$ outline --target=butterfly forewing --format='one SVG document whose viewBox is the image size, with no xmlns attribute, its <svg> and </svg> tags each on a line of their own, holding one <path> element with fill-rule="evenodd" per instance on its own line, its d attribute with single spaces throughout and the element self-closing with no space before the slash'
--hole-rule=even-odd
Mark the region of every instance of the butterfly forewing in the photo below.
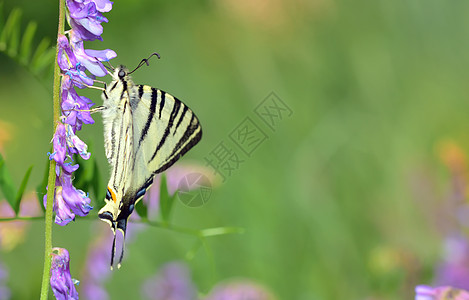
<svg viewBox="0 0 469 300">
<path fill-rule="evenodd" d="M 165 92 L 149 86 L 141 85 L 137 87 L 139 97 L 139 101 L 132 101 L 132 112 L 136 112 L 136 115 L 146 116 L 146 118 L 134 118 L 134 142 L 137 156 L 133 166 L 134 174 L 145 174 L 150 176 L 154 174 L 162 172 L 168 168 L 173 164 L 194 145 L 201 139 L 201 128 L 198 120 L 193 113 L 186 105 L 176 98 Z M 141 183 L 149 178 L 140 178 L 135 183 Z"/>
</svg>

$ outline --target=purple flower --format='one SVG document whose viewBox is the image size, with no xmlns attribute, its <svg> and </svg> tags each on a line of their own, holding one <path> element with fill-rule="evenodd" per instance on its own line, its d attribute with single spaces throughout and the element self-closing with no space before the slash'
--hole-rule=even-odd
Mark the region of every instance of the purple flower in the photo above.
<svg viewBox="0 0 469 300">
<path fill-rule="evenodd" d="M 210 169 L 200 165 L 194 164 L 180 164 L 172 167 L 165 172 L 167 184 L 168 193 L 172 196 L 178 189 L 180 185 L 187 175 L 196 173 L 204 175 L 212 184 L 215 180 L 215 176 L 214 178 L 213 173 Z M 154 179 L 152 187 L 146 193 L 143 199 L 148 208 L 148 219 L 155 219 L 159 211 L 160 185 L 161 187 L 161 175 L 156 175 Z M 192 186 L 184 186 L 189 189 L 197 187 L 194 185 Z"/>
<path fill-rule="evenodd" d="M 81 286 L 84 298 L 91 300 L 106 300 L 110 298 L 107 291 L 102 287 L 111 274 L 109 265 L 110 255 L 109 249 L 114 237 L 108 234 L 108 227 L 100 223 L 95 225 L 93 230 L 96 234 L 97 232 L 95 240 L 91 245 L 88 251 L 84 272 L 82 276 L 84 279 Z"/>
<path fill-rule="evenodd" d="M 71 300 L 78 299 L 78 293 L 75 287 L 75 284 L 78 284 L 77 281 L 72 279 L 70 274 L 69 263 L 70 260 L 68 251 L 63 248 L 53 248 L 52 257 L 52 263 L 50 272 L 51 274 L 50 283 L 56 299 L 61 300 Z"/>
<path fill-rule="evenodd" d="M 462 235 L 457 236 L 453 236 L 446 239 L 444 259 L 438 268 L 436 274 L 435 285 L 442 286 L 448 285 L 457 288 L 469 290 L 469 242 L 467 238 Z"/>
<path fill-rule="evenodd" d="M 449 286 L 444 286 L 435 288 L 428 286 L 420 285 L 415 288 L 416 295 L 415 300 L 443 300 L 447 299 L 460 300 L 469 300 L 469 292 L 462 290 L 453 288 Z"/>
<path fill-rule="evenodd" d="M 94 2 L 96 5 L 97 10 L 101 12 L 109 12 L 112 8 L 112 4 L 114 3 L 108 0 L 94 0 Z"/>
<path fill-rule="evenodd" d="M 70 13 L 68 21 L 73 30 L 72 41 L 85 40 L 91 41 L 97 39 L 102 41 L 101 35 L 103 31 L 101 23 L 109 21 L 102 15 L 102 12 L 109 12 L 112 8 L 112 2 L 105 0 L 67 0 L 67 6 Z"/>
<path fill-rule="evenodd" d="M 11 293 L 10 289 L 6 286 L 6 282 L 8 278 L 8 272 L 3 263 L 0 263 L 0 299 L 10 299 L 11 295 Z"/>
<path fill-rule="evenodd" d="M 147 299 L 156 300 L 196 300 L 196 290 L 192 283 L 189 275 L 189 271 L 185 265 L 177 262 L 173 262 L 163 266 L 158 274 L 146 281 L 143 287 L 143 293 Z"/>
<path fill-rule="evenodd" d="M 245 280 L 238 280 L 227 283 L 222 283 L 217 285 L 210 293 L 205 300 L 246 300 L 250 299 L 257 300 L 271 300 L 275 299 L 272 293 L 262 286 L 258 284 L 251 281 Z"/>
<path fill-rule="evenodd" d="M 67 131 L 66 135 L 67 137 L 66 141 L 67 141 L 70 152 L 73 153 L 79 154 L 83 159 L 89 159 L 90 155 L 90 154 L 87 150 L 87 145 L 73 132 L 73 128 L 71 126 L 67 126 Z"/>
<path fill-rule="evenodd" d="M 75 216 L 71 211 L 70 209 L 63 198 L 62 193 L 63 188 L 60 186 L 56 188 L 55 195 L 54 210 L 56 213 L 55 223 L 56 223 L 63 226 L 64 225 L 68 224 L 70 221 L 74 220 Z"/>
<path fill-rule="evenodd" d="M 83 47 L 83 41 L 79 41 L 81 42 L 74 43 L 74 52 L 79 63 L 85 67 L 89 71 L 94 75 L 102 77 L 108 74 L 107 69 L 103 66 L 102 61 L 108 61 L 113 58 L 116 57 L 116 53 L 112 50 L 108 49 L 104 50 L 88 50 L 90 49 L 85 50 Z"/>
<path fill-rule="evenodd" d="M 110 299 L 109 295 L 106 290 L 102 285 L 95 282 L 90 281 L 92 280 L 86 280 L 86 286 L 84 282 L 83 285 L 83 295 L 85 299 L 92 300 L 106 300 Z"/>
<path fill-rule="evenodd" d="M 72 50 L 68 40 L 66 36 L 64 35 L 59 35 L 58 38 L 58 45 L 59 49 L 58 56 L 58 64 L 62 71 L 66 71 L 76 66 L 77 64 L 77 60 Z"/>
<path fill-rule="evenodd" d="M 94 2 L 90 1 L 82 1 L 82 2 L 71 0 L 67 0 L 67 6 L 69 10 L 70 14 L 70 18 L 79 25 L 80 25 L 90 33 L 95 36 L 100 36 L 103 32 L 102 22 L 109 22 L 105 17 L 103 17 L 102 13 L 98 11 Z"/>
<path fill-rule="evenodd" d="M 104 76 L 108 73 L 102 62 L 116 57 L 116 53 L 109 49 L 99 51 L 84 49 L 83 42 L 97 39 L 102 40 L 101 35 L 103 31 L 101 23 L 109 21 L 101 14 L 112 10 L 112 2 L 105 0 L 66 0 L 68 12 L 66 17 L 71 29 L 67 32 L 68 36 L 58 35 L 58 55 L 57 62 L 62 71 L 61 94 L 61 103 L 62 115 L 60 119 L 62 123 L 58 123 L 53 140 L 53 152 L 49 158 L 56 160 L 56 184 L 54 210 L 56 214 L 56 224 L 65 225 L 74 220 L 75 215 L 86 216 L 92 208 L 88 195 L 84 192 L 75 188 L 72 184 L 72 173 L 79 167 L 77 164 L 73 165 L 73 155 L 78 154 L 84 159 L 89 159 L 91 154 L 87 150 L 87 145 L 77 136 L 77 131 L 81 130 L 83 124 L 94 124 L 90 113 L 91 107 L 95 104 L 89 99 L 76 93 L 75 87 L 84 88 L 93 85 L 95 76 Z M 46 196 L 43 203 L 46 204 Z"/>
<path fill-rule="evenodd" d="M 95 223 L 93 229 L 94 241 L 90 246 L 88 250 L 86 262 L 83 269 L 82 278 L 84 278 L 80 285 L 83 298 L 90 300 L 106 300 L 110 298 L 104 286 L 106 282 L 113 273 L 111 272 L 109 263 L 111 254 L 109 250 L 111 247 L 113 240 L 113 236 L 108 234 L 109 226 L 101 221 L 100 223 Z M 135 226 L 129 227 L 126 236 L 127 244 L 131 242 L 138 230 Z M 116 245 L 123 245 L 122 235 L 117 235 Z M 136 225 L 144 225 L 142 224 L 133 224 Z"/>
<path fill-rule="evenodd" d="M 56 217 L 55 222 L 60 225 L 65 225 L 75 219 L 75 215 L 86 216 L 92 208 L 89 204 L 91 200 L 84 192 L 75 188 L 72 184 L 72 174 L 79 166 L 71 163 L 71 154 L 76 153 L 80 154 L 85 159 L 89 158 L 89 154 L 86 150 L 87 146 L 73 134 L 73 130 L 70 125 L 59 124 L 54 135 L 54 152 L 50 155 L 50 159 L 54 159 L 57 163 L 56 170 L 57 177 L 56 182 L 56 190 L 54 191 L 55 201 L 53 206 L 56 213 Z M 47 194 L 44 197 L 44 206 L 46 206 Z M 70 162 L 66 162 L 69 158 Z"/>
<path fill-rule="evenodd" d="M 65 126 L 60 124 L 59 126 L 58 124 L 53 140 L 53 148 L 54 152 L 50 155 L 49 159 L 53 159 L 58 163 L 56 164 L 61 165 L 64 163 L 66 156 L 66 141 Z"/>
</svg>

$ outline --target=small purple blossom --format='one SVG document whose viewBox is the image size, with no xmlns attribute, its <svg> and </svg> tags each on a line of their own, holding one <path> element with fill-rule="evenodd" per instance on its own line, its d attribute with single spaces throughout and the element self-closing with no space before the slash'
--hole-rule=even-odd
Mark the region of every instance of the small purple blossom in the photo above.
<svg viewBox="0 0 469 300">
<path fill-rule="evenodd" d="M 74 285 L 79 283 L 71 278 L 69 264 L 70 258 L 67 250 L 63 248 L 54 248 L 52 254 L 52 263 L 50 272 L 51 274 L 50 283 L 56 299 L 61 300 L 73 300 L 78 299 L 78 293 Z"/>
<path fill-rule="evenodd" d="M 181 182 L 188 174 L 195 173 L 202 174 L 208 178 L 211 182 L 215 182 L 215 178 L 211 169 L 205 167 L 201 165 L 195 164 L 187 164 L 181 163 L 170 168 L 164 173 L 166 177 L 167 187 L 169 195 L 173 196 L 178 189 Z M 148 190 L 143 199 L 148 208 L 148 219 L 154 219 L 157 217 L 159 210 L 159 203 L 161 183 L 161 175 L 159 174 L 155 176 L 152 187 Z"/>
<path fill-rule="evenodd" d="M 198 298 L 195 285 L 192 282 L 187 266 L 181 262 L 171 262 L 161 267 L 159 273 L 147 280 L 142 287 L 142 294 L 146 299 L 153 300 L 196 300 L 194 299 L 206 300 L 273 300 L 277 299 L 269 289 L 251 280 L 245 279 L 237 279 L 217 284 L 207 296 L 202 298 Z"/>
<path fill-rule="evenodd" d="M 4 299 L 6 300 L 11 298 L 11 293 L 10 289 L 6 286 L 6 282 L 8 279 L 8 272 L 3 263 L 0 263 L 0 299 Z"/>
<path fill-rule="evenodd" d="M 83 269 L 82 276 L 83 280 L 80 285 L 82 294 L 84 299 L 93 300 L 106 300 L 110 298 L 104 286 L 107 281 L 112 274 L 109 264 L 111 257 L 110 249 L 113 241 L 113 236 L 108 234 L 109 227 L 106 223 L 101 222 L 95 224 L 92 228 L 93 234 L 95 237 L 88 250 L 86 258 L 86 262 Z M 128 229 L 126 236 L 127 244 L 133 240 L 142 227 L 138 226 L 133 226 Z M 121 235 L 117 235 L 116 245 L 123 245 L 123 239 Z M 133 224 L 136 225 L 144 225 L 142 224 Z"/>
<path fill-rule="evenodd" d="M 271 292 L 264 287 L 254 282 L 247 280 L 237 280 L 231 282 L 218 284 L 210 293 L 204 300 L 245 300 L 249 299 L 262 300 L 271 300 L 275 299 Z"/>
<path fill-rule="evenodd" d="M 76 215 L 86 216 L 92 208 L 87 194 L 72 185 L 72 173 L 78 169 L 78 164 L 73 164 L 73 155 L 78 154 L 84 159 L 89 159 L 91 154 L 87 150 L 87 145 L 77 136 L 77 131 L 81 130 L 83 124 L 94 124 L 90 111 L 94 103 L 89 99 L 76 93 L 75 87 L 84 88 L 93 85 L 95 76 L 107 76 L 107 71 L 102 63 L 116 57 L 116 53 L 110 49 L 102 50 L 94 50 L 84 49 L 84 41 L 89 41 L 97 39 L 102 40 L 101 35 L 103 31 L 102 22 L 109 22 L 101 13 L 112 10 L 112 2 L 105 0 L 66 0 L 67 10 L 67 20 L 71 28 L 65 35 L 59 35 L 57 40 L 58 50 L 57 62 L 62 71 L 61 92 L 61 105 L 62 115 L 54 133 L 53 144 L 53 151 L 48 158 L 56 160 L 56 184 L 54 208 L 56 215 L 55 223 L 65 225 L 74 220 Z M 47 198 L 44 196 L 44 205 L 46 205 Z"/>
<path fill-rule="evenodd" d="M 420 285 L 415 288 L 416 295 L 415 300 L 444 300 L 448 299 L 459 300 L 469 300 L 469 292 L 464 290 L 458 289 L 448 286 L 437 287 L 435 288 L 428 286 Z"/>
<path fill-rule="evenodd" d="M 98 223 L 93 227 L 93 231 L 96 235 L 94 242 L 90 246 L 88 252 L 83 275 L 82 276 L 84 279 L 81 285 L 81 292 L 84 298 L 91 300 L 106 300 L 110 298 L 106 290 L 103 286 L 111 274 L 109 266 L 110 254 L 109 250 L 113 237 L 108 234 L 108 227 L 103 223 Z"/>
<path fill-rule="evenodd" d="M 145 282 L 143 288 L 143 292 L 146 298 L 152 300 L 196 300 L 196 290 L 191 281 L 188 268 L 184 264 L 177 262 L 173 262 L 163 266 L 158 274 Z"/>
<path fill-rule="evenodd" d="M 452 236 L 447 238 L 445 242 L 445 250 L 443 262 L 438 266 L 436 273 L 435 285 L 441 286 L 448 285 L 457 288 L 469 290 L 469 242 L 467 238 L 461 234 L 457 236 Z"/>
</svg>

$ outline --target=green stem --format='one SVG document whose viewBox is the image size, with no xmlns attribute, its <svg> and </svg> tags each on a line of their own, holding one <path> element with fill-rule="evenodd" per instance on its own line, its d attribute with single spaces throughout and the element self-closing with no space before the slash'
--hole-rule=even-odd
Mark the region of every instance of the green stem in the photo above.
<svg viewBox="0 0 469 300">
<path fill-rule="evenodd" d="M 40 298 L 42 300 L 47 300 L 49 291 L 50 279 L 51 258 L 52 244 L 52 233 L 53 211 L 53 206 L 55 187 L 56 174 L 55 173 L 56 162 L 51 159 L 49 169 L 47 200 L 45 219 L 45 240 L 44 261 L 44 265 Z M 56 51 L 54 72 L 53 95 L 53 131 L 55 132 L 56 127 L 59 122 L 60 114 L 60 86 L 61 76 L 60 69 L 57 63 L 58 53 L 59 48 L 57 44 Z M 64 33 L 65 8 L 64 4 L 64 0 L 59 0 L 59 12 L 58 35 L 63 35 Z"/>
<path fill-rule="evenodd" d="M 20 217 L 4 218 L 0 218 L 0 222 L 18 221 L 29 221 L 40 220 L 44 220 L 44 216 L 35 216 L 31 217 Z"/>
</svg>

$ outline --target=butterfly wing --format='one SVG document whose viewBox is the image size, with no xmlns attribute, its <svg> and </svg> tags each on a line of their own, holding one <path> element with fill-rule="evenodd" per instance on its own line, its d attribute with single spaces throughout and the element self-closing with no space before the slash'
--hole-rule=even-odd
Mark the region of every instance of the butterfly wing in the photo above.
<svg viewBox="0 0 469 300">
<path fill-rule="evenodd" d="M 161 90 L 145 85 L 140 85 L 136 87 L 137 91 L 137 97 L 131 101 L 134 136 L 133 142 L 135 151 L 135 159 L 132 166 L 132 177 L 133 181 L 132 186 L 136 188 L 135 192 L 137 197 L 136 202 L 140 199 L 151 184 L 155 174 L 160 173 L 172 166 L 176 161 L 196 144 L 200 141 L 202 134 L 202 130 L 199 121 L 192 111 L 186 105 L 176 98 L 169 94 Z"/>
</svg>

